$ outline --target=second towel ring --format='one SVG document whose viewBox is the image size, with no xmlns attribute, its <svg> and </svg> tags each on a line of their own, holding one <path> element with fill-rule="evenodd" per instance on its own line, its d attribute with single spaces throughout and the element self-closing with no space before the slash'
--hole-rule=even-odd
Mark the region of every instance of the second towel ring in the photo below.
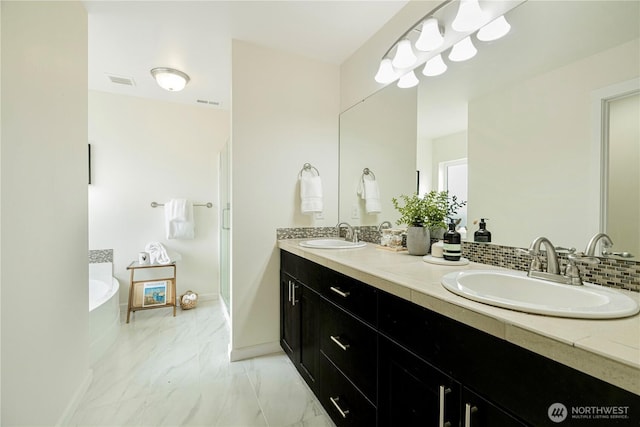
<svg viewBox="0 0 640 427">
<path fill-rule="evenodd" d="M 315 171 L 316 176 L 320 176 L 318 169 L 313 166 L 309 163 L 305 163 L 299 173 L 298 178 L 301 178 L 303 173 L 304 172 L 308 172 L 312 174 Z"/>
<path fill-rule="evenodd" d="M 374 181 L 376 178 L 374 173 L 368 168 L 364 168 L 363 170 L 362 179 L 364 179 L 364 176 L 367 175 L 371 175 L 373 178 Z"/>
</svg>

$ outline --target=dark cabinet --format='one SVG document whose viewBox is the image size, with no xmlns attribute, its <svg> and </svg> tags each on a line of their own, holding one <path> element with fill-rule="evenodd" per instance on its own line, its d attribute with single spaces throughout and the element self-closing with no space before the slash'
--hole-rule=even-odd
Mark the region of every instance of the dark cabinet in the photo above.
<svg viewBox="0 0 640 427">
<path fill-rule="evenodd" d="M 557 425 L 556 414 L 567 416 L 562 425 L 608 426 L 613 425 L 637 426 L 640 418 L 640 396 L 631 393 L 518 346 L 302 258 L 283 250 L 281 261 L 281 345 L 337 426 L 391 427 L 402 426 L 474 427 L 547 426 Z M 625 412 L 620 416 L 583 418 L 586 410 Z"/>
<path fill-rule="evenodd" d="M 380 338 L 379 374 L 380 396 L 378 403 L 379 419 L 379 427 L 392 427 L 396 426 L 417 427 L 429 426 L 452 427 L 459 425 L 460 415 L 459 411 L 460 395 L 460 385 L 450 377 L 388 339 Z"/>
</svg>

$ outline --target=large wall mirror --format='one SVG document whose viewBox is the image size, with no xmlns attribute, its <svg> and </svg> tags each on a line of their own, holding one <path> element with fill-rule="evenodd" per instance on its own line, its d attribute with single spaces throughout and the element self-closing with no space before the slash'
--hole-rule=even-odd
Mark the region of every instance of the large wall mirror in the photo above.
<svg viewBox="0 0 640 427">
<path fill-rule="evenodd" d="M 400 195 L 455 187 L 467 192 L 467 211 L 461 213 L 469 241 L 477 228 L 472 221 L 489 217 L 487 228 L 493 233 L 493 243 L 526 248 L 536 236 L 546 236 L 556 245 L 584 249 L 590 237 L 603 229 L 613 237 L 615 250 L 640 255 L 640 154 L 638 138 L 638 90 L 640 71 L 640 1 L 526 1 L 505 15 L 513 28 L 507 36 L 493 42 L 474 41 L 478 50 L 476 57 L 461 63 L 447 62 L 448 72 L 438 77 L 423 77 L 417 89 L 399 89 L 393 83 L 343 113 L 340 120 L 340 176 L 339 219 L 355 225 L 377 225 L 386 220 L 395 222 L 399 215 L 390 204 L 390 198 Z M 379 184 L 382 207 L 380 213 L 369 213 L 356 192 L 364 167 L 374 171 Z M 458 176 L 467 176 L 466 185 L 445 183 L 449 166 Z M 609 100 L 625 99 L 609 108 L 602 95 L 605 91 Z M 616 114 L 609 127 L 608 113 Z M 420 177 L 418 191 L 416 170 Z"/>
</svg>

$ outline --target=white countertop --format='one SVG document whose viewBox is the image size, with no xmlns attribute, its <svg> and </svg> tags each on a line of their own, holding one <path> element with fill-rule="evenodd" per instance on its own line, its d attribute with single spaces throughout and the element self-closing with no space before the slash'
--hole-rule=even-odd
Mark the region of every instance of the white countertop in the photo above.
<svg viewBox="0 0 640 427">
<path fill-rule="evenodd" d="M 373 243 L 358 249 L 313 249 L 300 247 L 298 242 L 309 239 L 288 239 L 277 241 L 280 248 L 356 279 L 517 345 L 640 395 L 640 314 L 628 318 L 604 320 L 570 319 L 523 313 L 491 306 L 469 300 L 447 291 L 440 283 L 440 279 L 444 274 L 454 271 L 470 269 L 498 269 L 499 267 L 471 262 L 468 266 L 444 266 L 425 263 L 420 256 L 412 256 L 404 252 L 394 252 L 378 248 Z M 621 290 L 639 302 L 640 293 Z"/>
</svg>

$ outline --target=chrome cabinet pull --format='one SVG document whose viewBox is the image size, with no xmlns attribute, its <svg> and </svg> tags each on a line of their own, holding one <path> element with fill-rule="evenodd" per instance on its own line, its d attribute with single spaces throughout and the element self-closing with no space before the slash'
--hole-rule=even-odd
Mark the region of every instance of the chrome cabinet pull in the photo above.
<svg viewBox="0 0 640 427">
<path fill-rule="evenodd" d="M 288 302 L 291 302 L 292 298 L 292 283 L 289 279 L 288 284 Z"/>
<path fill-rule="evenodd" d="M 296 287 L 297 287 L 295 283 L 293 281 L 292 283 L 292 298 L 291 303 L 292 301 L 292 306 L 295 306 L 297 302 L 296 297 Z"/>
<path fill-rule="evenodd" d="M 330 400 L 335 407 L 339 412 L 342 417 L 346 419 L 349 413 L 349 410 L 347 409 L 342 409 L 339 405 L 339 397 L 330 397 Z"/>
<path fill-rule="evenodd" d="M 336 287 L 330 287 L 330 291 L 331 290 L 337 294 L 344 298 L 347 298 L 350 294 L 350 292 L 345 292 L 340 289 Z"/>
<path fill-rule="evenodd" d="M 471 415 L 479 410 L 476 406 L 471 406 L 471 404 L 467 403 L 465 403 L 465 422 L 464 427 L 471 427 Z"/>
<path fill-rule="evenodd" d="M 348 344 L 343 344 L 340 340 L 340 336 L 330 336 L 331 340 L 343 350 L 346 351 L 351 346 Z"/>
<path fill-rule="evenodd" d="M 438 427 L 450 427 L 451 425 L 450 421 L 445 422 L 444 418 L 445 418 L 445 395 L 451 392 L 451 388 L 446 388 L 442 384 L 439 388 L 439 422 Z"/>
</svg>

